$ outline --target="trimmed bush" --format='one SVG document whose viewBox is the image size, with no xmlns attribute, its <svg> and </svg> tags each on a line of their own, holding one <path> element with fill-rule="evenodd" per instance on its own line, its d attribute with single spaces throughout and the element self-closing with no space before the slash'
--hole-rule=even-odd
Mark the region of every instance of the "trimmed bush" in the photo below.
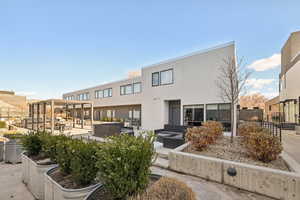
<svg viewBox="0 0 300 200">
<path fill-rule="evenodd" d="M 59 142 L 62 142 L 70 139 L 67 136 L 63 135 L 51 135 L 49 134 L 48 136 L 44 138 L 44 142 L 43 145 L 42 150 L 45 154 L 46 157 L 50 158 L 51 161 L 56 163 L 57 161 L 57 154 L 58 154 L 57 150 L 57 146 Z"/>
<path fill-rule="evenodd" d="M 43 142 L 39 134 L 37 133 L 32 132 L 22 137 L 22 143 L 24 148 L 27 152 L 29 156 L 35 156 L 39 155 L 42 149 L 42 144 Z"/>
<path fill-rule="evenodd" d="M 260 131 L 262 132 L 257 132 L 251 133 L 247 136 L 245 142 L 245 146 L 249 155 L 253 158 L 260 161 L 265 162 L 269 162 L 277 159 L 280 153 L 282 152 L 283 148 L 281 143 L 277 136 L 276 138 L 265 131 Z"/>
<path fill-rule="evenodd" d="M 146 188 L 149 182 L 150 173 L 151 173 L 150 169 L 155 153 L 153 142 L 155 141 L 155 137 L 153 133 L 147 133 L 149 134 L 137 137 L 124 134 L 125 135 L 115 136 L 109 137 L 107 143 L 102 144 L 101 148 L 98 150 L 97 155 L 99 159 L 97 163 L 97 167 L 99 168 L 99 177 L 104 183 L 106 188 L 114 199 L 124 199 L 129 196 L 133 195 L 135 193 L 140 192 Z"/>
<path fill-rule="evenodd" d="M 62 173 L 69 174 L 71 173 L 71 167 L 70 169 L 71 163 L 71 161 L 74 155 L 73 154 L 71 150 L 71 147 L 74 141 L 70 138 L 66 137 L 67 138 L 62 138 L 56 142 L 56 154 L 55 159 L 56 161 L 59 165 Z"/>
<path fill-rule="evenodd" d="M 207 147 L 210 144 L 214 143 L 216 139 L 215 135 L 211 133 L 210 129 L 206 127 L 202 126 L 203 127 L 198 127 L 188 128 L 185 137 L 186 141 L 190 142 L 193 148 L 194 148 L 199 151 L 201 151 Z"/>
<path fill-rule="evenodd" d="M 195 194 L 194 193 L 191 188 L 190 188 L 184 183 L 174 178 L 162 177 L 160 180 L 155 183 L 143 194 L 133 198 L 130 200 L 196 200 Z"/>
<path fill-rule="evenodd" d="M 6 122 L 4 121 L 0 121 L 0 128 L 6 128 Z"/>
<path fill-rule="evenodd" d="M 211 134 L 213 134 L 216 138 L 223 135 L 223 126 L 220 122 L 214 121 L 206 121 L 208 122 L 204 122 L 203 125 L 203 126 L 208 128 L 209 129 Z"/>
<path fill-rule="evenodd" d="M 90 142 L 86 143 L 80 140 L 74 140 L 70 148 L 71 153 L 73 154 L 72 159 L 70 165 L 71 174 L 76 184 L 84 186 L 84 185 L 88 185 L 94 181 L 95 180 L 98 169 L 97 170 L 96 163 L 97 159 L 96 152 L 99 146 L 96 142 Z"/>
</svg>

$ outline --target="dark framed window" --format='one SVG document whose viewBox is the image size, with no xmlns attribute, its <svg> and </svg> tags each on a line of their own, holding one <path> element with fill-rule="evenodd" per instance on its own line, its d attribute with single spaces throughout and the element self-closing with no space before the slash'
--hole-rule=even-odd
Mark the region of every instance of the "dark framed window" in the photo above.
<svg viewBox="0 0 300 200">
<path fill-rule="evenodd" d="M 104 89 L 103 92 L 103 96 L 104 98 L 111 97 L 112 97 L 112 88 L 106 88 L 108 89 Z"/>
<path fill-rule="evenodd" d="M 164 85 L 173 84 L 173 69 L 169 69 L 167 70 L 161 71 L 160 74 L 160 85 Z"/>
<path fill-rule="evenodd" d="M 98 99 L 103 98 L 103 90 L 99 90 L 95 91 L 95 98 Z"/>
<path fill-rule="evenodd" d="M 120 86 L 120 95 L 128 95 L 133 93 L 133 88 L 132 84 L 127 84 L 129 85 Z"/>
<path fill-rule="evenodd" d="M 204 105 L 185 105 L 184 107 L 183 105 L 184 125 L 198 126 L 202 125 L 201 124 L 204 120 Z"/>
<path fill-rule="evenodd" d="M 133 86 L 133 93 L 140 93 L 141 91 L 141 82 L 136 82 L 138 83 L 134 83 Z"/>
<path fill-rule="evenodd" d="M 160 81 L 159 78 L 159 72 L 155 72 L 153 73 L 152 74 L 152 86 L 159 86 Z"/>
<path fill-rule="evenodd" d="M 230 104 L 210 104 L 206 105 L 206 120 L 221 121 L 230 121 L 231 119 L 231 108 Z"/>
</svg>

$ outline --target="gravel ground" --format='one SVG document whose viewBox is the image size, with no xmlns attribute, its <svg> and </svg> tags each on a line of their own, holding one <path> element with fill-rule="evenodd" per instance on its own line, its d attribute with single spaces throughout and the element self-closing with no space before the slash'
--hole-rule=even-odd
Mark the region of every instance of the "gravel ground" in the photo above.
<svg viewBox="0 0 300 200">
<path fill-rule="evenodd" d="M 187 149 L 188 152 L 201 155 L 214 157 L 217 158 L 228 160 L 250 164 L 267 167 L 286 171 L 290 171 L 286 164 L 284 160 L 280 157 L 276 160 L 269 163 L 264 163 L 260 161 L 257 161 L 248 156 L 246 152 L 244 147 L 241 144 L 241 138 L 235 137 L 233 143 L 230 142 L 230 137 L 225 136 L 218 139 L 215 144 L 210 145 L 208 148 L 202 151 L 197 151 L 191 148 Z"/>
</svg>

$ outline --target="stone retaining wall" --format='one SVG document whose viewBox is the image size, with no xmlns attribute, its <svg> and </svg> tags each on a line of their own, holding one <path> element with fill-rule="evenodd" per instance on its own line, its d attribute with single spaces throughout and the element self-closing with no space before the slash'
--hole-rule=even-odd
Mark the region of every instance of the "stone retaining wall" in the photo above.
<svg viewBox="0 0 300 200">
<path fill-rule="evenodd" d="M 189 144 L 187 143 L 170 152 L 169 155 L 169 166 L 172 170 L 192 175 L 232 186 L 252 192 L 261 194 L 278 199 L 285 200 L 300 200 L 300 175 L 294 172 L 289 172 L 241 163 L 204 156 L 183 152 L 184 149 L 188 147 Z M 228 175 L 228 169 L 231 168 L 236 172 L 235 176 Z"/>
</svg>

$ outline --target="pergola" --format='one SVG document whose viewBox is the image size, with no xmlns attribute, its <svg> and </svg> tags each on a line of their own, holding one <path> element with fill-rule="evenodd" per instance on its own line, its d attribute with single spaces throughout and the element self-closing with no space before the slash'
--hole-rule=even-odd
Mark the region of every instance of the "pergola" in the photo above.
<svg viewBox="0 0 300 200">
<path fill-rule="evenodd" d="M 89 108 L 91 112 L 90 111 L 91 126 L 93 123 L 93 102 L 91 101 L 72 100 L 54 99 L 47 99 L 49 100 L 34 101 L 36 102 L 29 103 L 29 108 L 32 124 L 32 130 L 35 130 L 34 125 L 37 124 L 36 129 L 36 130 L 40 130 L 40 125 L 42 122 L 43 126 L 42 125 L 44 132 L 46 129 L 46 124 L 47 106 L 50 106 L 50 115 L 51 133 L 54 133 L 55 121 L 55 107 L 62 107 L 66 109 L 66 111 L 68 110 L 72 111 L 73 116 L 72 117 L 72 127 L 75 128 L 75 123 L 76 125 L 75 118 L 76 120 L 75 114 L 75 110 L 78 109 L 78 105 L 80 110 L 81 108 L 81 127 L 83 130 L 84 126 L 84 112 L 85 108 Z M 85 107 L 85 105 L 89 105 L 89 107 Z M 40 121 L 41 117 L 42 115 L 42 121 L 41 119 Z M 35 116 L 36 114 L 36 119 L 35 120 Z M 36 109 L 36 113 L 35 112 Z"/>
</svg>

